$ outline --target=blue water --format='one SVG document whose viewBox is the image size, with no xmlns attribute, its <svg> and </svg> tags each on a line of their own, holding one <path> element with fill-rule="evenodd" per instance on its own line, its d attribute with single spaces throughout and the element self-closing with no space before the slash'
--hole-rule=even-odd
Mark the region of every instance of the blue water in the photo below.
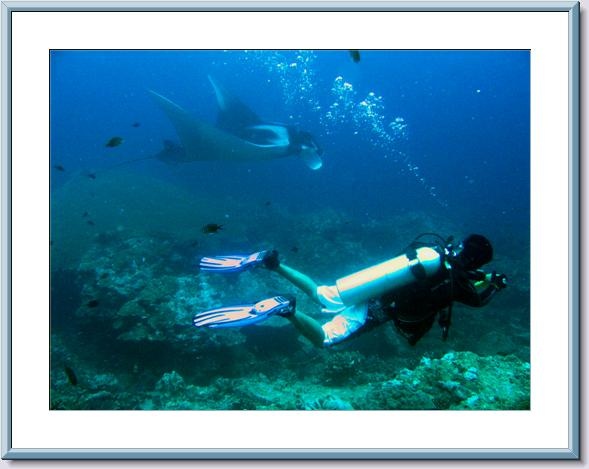
<svg viewBox="0 0 589 469">
<path fill-rule="evenodd" d="M 219 201 L 218 217 L 202 220 L 195 211 L 193 220 L 168 219 L 160 213 L 162 231 L 180 222 L 199 233 L 202 224 L 212 222 L 225 224 L 220 244 L 206 246 L 213 238 L 199 239 L 200 247 L 222 249 L 222 244 L 243 246 L 244 238 L 232 239 L 230 201 L 239 199 L 250 218 L 240 219 L 240 229 L 265 242 L 264 235 L 285 250 L 309 240 L 298 233 L 310 231 L 308 215 L 326 210 L 346 215 L 349 231 L 335 235 L 366 246 L 374 256 L 387 245 L 386 231 L 376 240 L 367 228 L 389 220 L 420 220 L 413 231 L 403 223 L 402 236 L 416 236 L 431 220 L 448 222 L 439 228 L 443 236 L 480 232 L 492 240 L 501 267 L 514 266 L 508 276 L 524 294 L 529 291 L 530 174 L 530 51 L 509 50 L 487 51 L 361 51 L 361 62 L 355 63 L 346 50 L 336 51 L 51 51 L 51 166 L 61 165 L 65 171 L 51 170 L 52 196 L 57 196 L 85 175 L 94 174 L 98 181 L 117 173 L 152 178 L 196 196 Z M 312 133 L 324 149 L 323 168 L 313 172 L 293 157 L 267 162 L 232 163 L 209 161 L 170 167 L 152 158 L 111 168 L 131 160 L 150 157 L 161 150 L 163 139 L 178 140 L 173 127 L 147 92 L 151 89 L 169 98 L 198 118 L 215 123 L 218 107 L 207 75 L 213 76 L 265 120 L 293 124 Z M 526 295 L 505 296 L 503 314 L 507 318 L 517 306 L 521 314 L 518 325 L 527 325 L 529 300 Z M 95 206 L 77 207 L 74 215 L 54 209 L 52 217 L 69 217 L 79 221 L 82 211 L 103 211 L 108 199 L 97 191 L 91 193 Z M 133 188 L 133 205 L 150 217 L 150 206 L 140 206 L 154 191 L 140 185 Z M 282 213 L 281 226 L 273 226 L 272 218 L 259 215 L 268 205 Z M 125 207 L 112 207 L 114 225 L 122 223 Z M 110 149 L 104 145 L 114 136 L 123 137 L 122 145 Z M 312 270 L 314 264 L 299 257 L 297 267 Z M 59 268 L 76 271 L 78 257 Z M 305 247 L 320 254 L 327 245 Z M 386 226 L 397 243 L 396 226 Z M 394 254 L 404 246 L 395 244 L 389 247 Z M 100 233 L 100 224 L 85 227 Z M 74 224 L 65 218 L 58 220 L 66 226 Z M 455 226 L 461 233 L 444 232 Z"/>
<path fill-rule="evenodd" d="M 293 205 L 328 204 L 337 209 L 342 206 L 375 216 L 375 211 L 397 211 L 403 209 L 438 209 L 456 219 L 462 219 L 485 231 L 508 226 L 510 231 L 527 235 L 529 216 L 529 121 L 529 53 L 525 51 L 362 51 L 360 63 L 354 63 L 346 51 L 315 51 L 308 64 L 298 64 L 295 51 L 255 53 L 210 51 L 54 51 L 51 56 L 51 156 L 73 170 L 87 168 L 99 169 L 119 161 L 156 153 L 161 147 L 161 139 L 176 137 L 172 128 L 146 92 L 149 88 L 158 91 L 205 120 L 215 121 L 216 102 L 206 75 L 213 75 L 267 120 L 298 124 L 314 133 L 326 151 L 323 169 L 314 173 L 290 160 L 279 165 L 250 164 L 260 182 L 247 189 L 265 193 L 269 197 L 280 197 Z M 336 99 L 331 90 L 338 75 L 353 86 L 355 103 L 359 103 L 371 92 L 383 97 L 379 116 L 385 124 L 401 116 L 407 125 L 406 136 L 390 146 L 366 127 L 355 126 L 350 115 L 345 123 L 328 128 L 324 116 Z M 239 180 L 246 167 L 223 168 L 222 187 L 218 187 L 220 176 L 213 180 L 218 190 L 242 192 Z M 406 153 L 411 164 L 419 169 L 416 177 L 405 164 L 393 162 L 396 150 Z M 113 135 L 124 137 L 125 145 L 111 152 L 103 145 Z M 307 90 L 300 69 L 306 66 L 313 75 Z M 201 169 L 195 166 L 186 170 L 186 182 Z M 297 64 L 296 69 L 287 69 L 286 75 L 276 66 Z M 284 185 L 288 173 L 295 181 Z M 154 165 L 151 170 L 158 174 L 162 169 Z M 435 187 L 435 198 L 430 195 L 430 186 Z M 142 124 L 137 129 L 130 126 L 135 122 Z"/>
</svg>

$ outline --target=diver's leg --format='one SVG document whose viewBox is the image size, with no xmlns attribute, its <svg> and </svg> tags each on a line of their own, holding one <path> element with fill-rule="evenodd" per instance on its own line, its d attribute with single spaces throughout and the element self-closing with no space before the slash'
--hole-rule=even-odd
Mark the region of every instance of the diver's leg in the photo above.
<svg viewBox="0 0 589 469">
<path fill-rule="evenodd" d="M 299 288 L 318 304 L 320 304 L 317 294 L 318 285 L 308 276 L 300 272 L 281 263 L 273 269 L 283 277 Z"/>
<path fill-rule="evenodd" d="M 309 340 L 310 340 L 312 344 L 318 347 L 322 347 L 324 343 L 325 334 L 320 323 L 303 313 L 294 311 L 294 313 L 287 317 L 290 321 L 301 334 Z"/>
<path fill-rule="evenodd" d="M 271 260 L 267 263 L 267 267 L 276 272 L 307 294 L 316 303 L 321 304 L 318 298 L 317 293 L 318 285 L 308 276 L 298 271 L 279 262 L 277 252 L 273 251 Z M 310 340 L 312 344 L 318 347 L 322 347 L 324 343 L 325 334 L 320 323 L 304 313 L 299 312 L 295 310 L 292 314 L 286 316 L 287 318 L 303 336 Z"/>
</svg>

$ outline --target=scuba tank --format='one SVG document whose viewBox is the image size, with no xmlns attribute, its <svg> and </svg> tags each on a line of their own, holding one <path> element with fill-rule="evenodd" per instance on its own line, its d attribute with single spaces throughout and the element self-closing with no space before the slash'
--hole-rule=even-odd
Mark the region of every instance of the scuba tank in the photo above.
<svg viewBox="0 0 589 469">
<path fill-rule="evenodd" d="M 387 292 L 433 276 L 438 273 L 444 264 L 441 254 L 432 247 L 420 247 L 408 251 L 407 253 L 341 278 L 336 281 L 336 286 L 343 302 L 347 306 L 363 302 L 369 299 L 378 297 Z"/>
</svg>

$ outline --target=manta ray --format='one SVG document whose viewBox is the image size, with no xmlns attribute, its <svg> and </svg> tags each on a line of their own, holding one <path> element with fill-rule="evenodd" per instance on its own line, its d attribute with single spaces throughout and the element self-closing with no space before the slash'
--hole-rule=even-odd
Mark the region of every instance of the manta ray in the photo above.
<svg viewBox="0 0 589 469">
<path fill-rule="evenodd" d="M 181 144 L 178 148 L 174 148 L 174 163 L 180 163 L 208 160 L 239 161 L 249 161 L 268 160 L 291 156 L 299 158 L 311 169 L 316 170 L 322 167 L 322 149 L 310 133 L 288 125 L 264 121 L 237 97 L 226 90 L 209 75 L 209 80 L 213 88 L 219 108 L 219 113 L 216 126 L 193 116 L 177 104 L 151 89 L 150 94 L 172 123 L 180 140 Z M 165 150 L 172 150 L 171 146 L 167 144 Z"/>
</svg>

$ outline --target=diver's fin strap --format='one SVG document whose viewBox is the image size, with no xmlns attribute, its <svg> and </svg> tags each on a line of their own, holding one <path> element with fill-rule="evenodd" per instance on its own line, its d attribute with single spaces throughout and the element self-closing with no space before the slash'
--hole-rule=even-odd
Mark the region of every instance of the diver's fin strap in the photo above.
<svg viewBox="0 0 589 469">
<path fill-rule="evenodd" d="M 422 265 L 417 256 L 417 250 L 411 246 L 406 250 L 405 254 L 409 260 L 409 266 L 412 273 L 418 280 L 426 280 L 427 274 L 424 266 Z"/>
<path fill-rule="evenodd" d="M 294 296 L 288 295 L 279 295 L 257 302 L 254 306 L 255 313 L 259 315 L 264 315 L 270 313 L 282 316 L 287 317 L 293 314 L 296 308 L 296 300 Z"/>
</svg>

